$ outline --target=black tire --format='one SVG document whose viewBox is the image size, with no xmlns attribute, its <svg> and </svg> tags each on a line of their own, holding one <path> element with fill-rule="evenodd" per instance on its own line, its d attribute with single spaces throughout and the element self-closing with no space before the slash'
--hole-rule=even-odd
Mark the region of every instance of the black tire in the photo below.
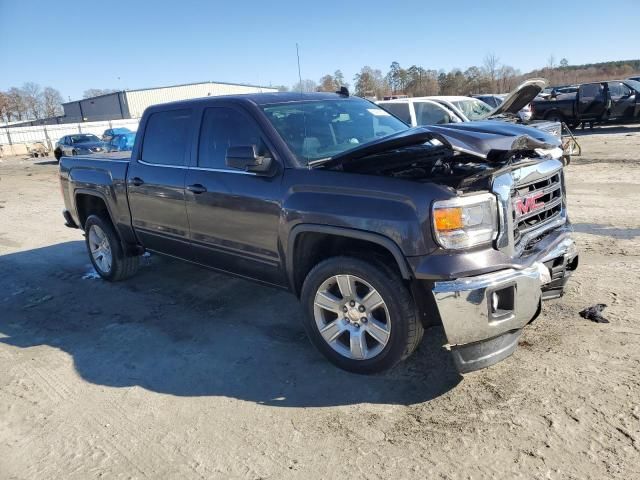
<svg viewBox="0 0 640 480">
<path fill-rule="evenodd" d="M 63 153 L 59 150 L 55 150 L 54 153 L 55 160 L 59 162 L 61 158 L 62 154 Z"/>
<path fill-rule="evenodd" d="M 137 271 L 139 267 L 139 256 L 134 256 L 128 255 L 124 252 L 119 238 L 110 220 L 96 215 L 90 215 L 87 219 L 84 226 L 85 236 L 85 242 L 89 257 L 97 273 L 105 280 L 114 282 L 126 279 L 134 275 Z M 97 226 L 105 234 L 111 253 L 111 264 L 110 269 L 104 270 L 96 261 L 91 253 L 90 240 L 91 229 Z"/>
<path fill-rule="evenodd" d="M 327 359 L 340 368 L 354 373 L 365 374 L 380 372 L 392 367 L 412 354 L 420 343 L 424 331 L 412 296 L 401 278 L 396 272 L 382 264 L 374 263 L 351 257 L 334 257 L 321 262 L 310 271 L 304 282 L 301 293 L 301 301 L 306 313 L 303 319 L 305 329 L 312 343 Z M 391 323 L 389 338 L 385 347 L 376 355 L 371 358 L 359 360 L 342 355 L 328 344 L 321 335 L 314 316 L 314 305 L 317 291 L 325 281 L 335 275 L 346 275 L 355 275 L 370 284 L 379 293 L 387 307 Z"/>
</svg>

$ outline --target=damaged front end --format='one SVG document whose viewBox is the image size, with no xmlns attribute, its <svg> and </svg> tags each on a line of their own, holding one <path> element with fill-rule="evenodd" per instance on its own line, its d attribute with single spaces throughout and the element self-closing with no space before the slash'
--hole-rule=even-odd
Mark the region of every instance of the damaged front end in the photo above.
<svg viewBox="0 0 640 480">
<path fill-rule="evenodd" d="M 562 295 L 567 280 L 578 264 L 578 256 L 567 215 L 563 163 L 557 156 L 562 154 L 560 140 L 542 132 L 515 135 L 506 127 L 491 131 L 488 126 L 459 128 L 444 125 L 425 128 L 432 136 L 420 144 L 396 145 L 389 150 L 377 149 L 357 158 L 343 159 L 336 167 L 346 171 L 406 179 L 418 182 L 430 182 L 448 186 L 453 196 L 445 202 L 434 202 L 434 208 L 443 203 L 445 207 L 470 204 L 480 206 L 479 199 L 491 196 L 497 218 L 495 235 L 484 238 L 483 243 L 444 243 L 438 238 L 436 222 L 433 233 L 441 247 L 428 255 L 408 258 L 416 280 L 432 297 L 427 303 L 434 311 L 425 313 L 441 320 L 454 361 L 460 372 L 466 373 L 495 364 L 513 353 L 523 328 L 539 314 L 542 300 Z M 478 238 L 477 232 L 470 232 L 469 239 Z"/>
</svg>

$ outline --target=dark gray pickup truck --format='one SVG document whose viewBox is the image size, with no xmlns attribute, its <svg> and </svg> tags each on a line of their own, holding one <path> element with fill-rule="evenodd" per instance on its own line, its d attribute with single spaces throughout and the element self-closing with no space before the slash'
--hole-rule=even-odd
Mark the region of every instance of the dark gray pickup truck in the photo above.
<svg viewBox="0 0 640 480">
<path fill-rule="evenodd" d="M 578 259 L 567 214 L 563 165 L 548 154 L 559 147 L 558 139 L 536 129 L 514 135 L 507 123 L 474 129 L 470 124 L 412 129 L 373 103 L 341 94 L 261 94 L 206 98 L 154 106 L 144 112 L 132 154 L 62 157 L 60 171 L 67 226 L 83 229 L 90 258 L 100 277 L 114 282 L 135 274 L 139 257 L 146 249 L 288 290 L 299 297 L 306 312 L 303 322 L 312 343 L 334 364 L 351 372 L 366 373 L 385 370 L 411 354 L 420 342 L 425 327 L 442 323 L 456 365 L 462 373 L 486 367 L 512 354 L 523 327 L 540 313 L 542 299 L 562 295 L 569 274 L 577 267 Z"/>
</svg>

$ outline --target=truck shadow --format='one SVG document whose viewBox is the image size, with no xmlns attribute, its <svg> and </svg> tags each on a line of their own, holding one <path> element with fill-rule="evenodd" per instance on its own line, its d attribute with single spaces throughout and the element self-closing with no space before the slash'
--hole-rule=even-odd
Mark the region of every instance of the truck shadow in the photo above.
<svg viewBox="0 0 640 480">
<path fill-rule="evenodd" d="M 606 135 L 613 134 L 627 134 L 632 135 L 640 132 L 640 124 L 634 124 L 610 125 L 600 126 L 596 126 L 592 129 L 585 127 L 584 129 L 580 128 L 572 129 L 572 133 L 576 136 Z"/>
<path fill-rule="evenodd" d="M 268 405 L 294 407 L 345 405 L 365 402 L 408 405 L 431 400 L 454 388 L 461 380 L 448 353 L 441 346 L 445 342 L 441 328 L 429 328 L 418 351 L 409 359 L 388 372 L 371 376 L 349 374 L 331 366 L 308 342 L 300 321 L 301 309 L 296 299 L 288 293 L 230 277 L 155 255 L 146 259 L 137 277 L 115 285 L 95 278 L 82 242 L 76 241 L 0 256 L 0 343 L 20 348 L 43 346 L 55 347 L 71 355 L 78 374 L 87 382 L 114 387 L 139 386 L 154 392 L 183 396 L 225 396 Z"/>
</svg>

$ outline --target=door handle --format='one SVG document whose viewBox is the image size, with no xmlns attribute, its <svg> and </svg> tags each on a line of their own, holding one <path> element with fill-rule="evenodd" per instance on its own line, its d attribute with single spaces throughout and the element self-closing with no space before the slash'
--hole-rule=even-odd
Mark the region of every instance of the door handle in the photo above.
<svg viewBox="0 0 640 480">
<path fill-rule="evenodd" d="M 131 181 L 132 185 L 136 186 L 140 186 L 144 184 L 144 182 L 141 178 L 137 177 L 135 177 L 131 179 Z"/>
<path fill-rule="evenodd" d="M 185 188 L 191 192 L 195 194 L 199 194 L 207 192 L 207 188 L 200 184 L 191 184 L 193 185 L 189 185 Z"/>
</svg>

